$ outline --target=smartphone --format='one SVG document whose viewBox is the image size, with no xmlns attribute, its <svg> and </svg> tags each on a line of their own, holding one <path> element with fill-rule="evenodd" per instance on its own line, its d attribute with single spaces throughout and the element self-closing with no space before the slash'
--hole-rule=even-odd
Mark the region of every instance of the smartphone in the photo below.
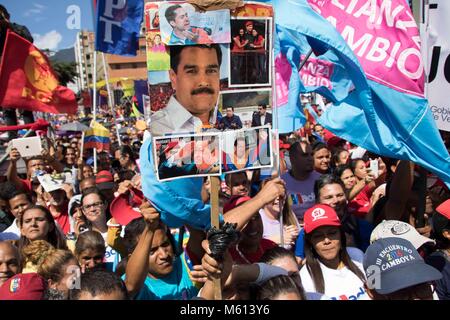
<svg viewBox="0 0 450 320">
<path fill-rule="evenodd" d="M 369 167 L 373 176 L 375 177 L 373 178 L 377 178 L 378 176 L 378 160 L 370 160 L 370 167 Z"/>
</svg>

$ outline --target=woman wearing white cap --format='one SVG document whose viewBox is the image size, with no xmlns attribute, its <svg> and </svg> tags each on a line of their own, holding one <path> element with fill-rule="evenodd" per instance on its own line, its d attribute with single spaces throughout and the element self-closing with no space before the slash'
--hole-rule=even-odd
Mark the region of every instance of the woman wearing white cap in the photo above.
<svg viewBox="0 0 450 320">
<path fill-rule="evenodd" d="M 347 251 L 345 233 L 342 229 L 340 221 L 334 209 L 326 205 L 319 204 L 312 207 L 305 212 L 304 219 L 306 263 L 300 271 L 300 275 L 303 287 L 308 292 L 316 292 L 327 296 L 334 300 L 366 300 L 370 299 L 366 292 L 364 285 L 366 280 L 362 263 L 357 261 L 356 255 L 362 256 L 362 252 L 354 247 Z"/>
</svg>

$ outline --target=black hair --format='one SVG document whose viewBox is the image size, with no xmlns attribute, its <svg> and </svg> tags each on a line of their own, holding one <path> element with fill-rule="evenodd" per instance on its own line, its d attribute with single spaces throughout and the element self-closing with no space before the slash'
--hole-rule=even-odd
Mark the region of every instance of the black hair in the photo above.
<svg viewBox="0 0 450 320">
<path fill-rule="evenodd" d="M 248 182 L 248 178 L 247 175 L 245 171 L 240 171 L 242 172 L 238 172 L 230 173 L 225 175 L 225 181 L 227 186 L 230 187 L 230 188 L 234 186 L 232 184 L 235 179 L 234 178 L 241 175 L 245 177 Z"/>
<path fill-rule="evenodd" d="M 17 186 L 13 183 L 9 181 L 7 181 L 0 184 L 0 198 L 6 201 L 8 201 L 13 198 L 19 194 L 23 193 L 27 195 L 27 198 L 29 198 L 29 193 L 26 192 L 20 189 L 17 189 Z"/>
<path fill-rule="evenodd" d="M 343 191 L 345 191 L 345 187 L 341 179 L 338 177 L 332 174 L 325 174 L 323 175 L 322 175 L 315 181 L 314 186 L 314 192 L 316 203 L 319 203 L 320 194 L 320 190 L 325 186 L 331 184 L 337 184 L 341 186 Z"/>
<path fill-rule="evenodd" d="M 302 144 L 307 145 L 308 145 L 308 143 L 304 141 L 300 141 L 298 140 L 294 142 L 292 142 L 290 147 L 289 150 L 289 156 L 292 162 L 293 157 L 298 157 L 299 153 L 300 154 L 304 155 L 305 153 L 302 148 L 301 146 Z"/>
<path fill-rule="evenodd" d="M 101 252 L 104 256 L 106 252 L 105 240 L 104 242 L 103 236 L 97 231 L 90 230 L 82 233 L 78 237 L 75 246 L 74 252 L 77 257 L 84 251 L 88 249 L 99 252 Z"/>
<path fill-rule="evenodd" d="M 184 46 L 179 45 L 170 47 L 170 68 L 176 73 L 177 73 L 179 64 L 181 59 L 181 54 L 183 50 L 184 49 L 190 47 L 197 47 L 207 49 L 213 49 L 216 51 L 218 63 L 219 67 L 220 67 L 222 60 L 222 52 L 220 46 L 217 44 L 213 44 L 211 45 L 198 45 L 192 46 L 188 45 Z"/>
<path fill-rule="evenodd" d="M 106 198 L 104 196 L 101 192 L 97 187 L 90 187 L 88 188 L 83 190 L 81 199 L 80 200 L 80 201 L 82 205 L 85 198 L 85 197 L 91 194 L 97 194 L 100 198 L 102 202 L 106 204 L 107 202 Z M 88 177 L 87 179 L 89 179 Z"/>
<path fill-rule="evenodd" d="M 305 239 L 304 248 L 306 260 L 306 266 L 307 270 L 310 275 L 315 287 L 315 292 L 323 294 L 325 293 L 325 284 L 321 267 L 319 263 L 319 256 L 313 247 L 311 239 L 313 232 L 305 233 Z M 341 240 L 340 238 L 341 246 L 339 256 L 340 261 L 351 271 L 364 283 L 366 281 L 363 273 L 355 264 L 351 259 L 346 249 L 346 237 L 344 229 L 341 227 L 337 227 L 340 232 Z"/>
<path fill-rule="evenodd" d="M 51 227 L 48 232 L 46 241 L 57 249 L 61 249 L 68 250 L 64 236 L 59 230 L 53 217 L 49 210 L 45 207 L 40 205 L 35 205 L 33 204 L 25 210 L 23 214 L 18 217 L 19 224 L 20 230 L 23 225 L 23 218 L 26 212 L 30 210 L 37 209 L 42 211 L 45 215 L 46 220 Z M 22 249 L 27 245 L 31 243 L 29 239 L 22 235 L 21 236 L 18 243 L 19 252 L 22 252 Z"/>
<path fill-rule="evenodd" d="M 123 296 L 124 300 L 128 300 L 129 298 L 127 289 L 125 284 L 121 278 L 113 272 L 102 270 L 94 269 L 96 270 L 89 270 L 82 274 L 80 280 L 80 289 L 74 289 L 70 290 L 69 295 L 69 300 L 78 300 L 82 292 L 87 292 L 93 297 L 103 294 L 110 294 L 116 291 L 120 292 Z"/>
<path fill-rule="evenodd" d="M 311 145 L 313 153 L 313 154 L 322 149 L 327 149 L 328 151 L 328 148 L 326 144 L 320 141 L 317 141 Z"/>
<path fill-rule="evenodd" d="M 339 160 L 339 157 L 342 152 L 347 152 L 349 151 L 345 149 L 340 147 L 336 147 L 338 148 L 334 149 L 333 154 L 332 152 L 331 165 L 332 167 L 336 167 Z"/>
<path fill-rule="evenodd" d="M 365 161 L 361 158 L 355 158 L 357 159 L 352 159 L 350 162 L 350 166 L 353 172 L 355 172 L 356 167 L 358 162 L 361 161 L 363 161 L 365 164 Z"/>
<path fill-rule="evenodd" d="M 134 153 L 131 147 L 127 145 L 122 145 L 119 149 L 121 154 L 127 154 L 129 157 L 131 162 L 135 163 L 135 158 Z"/>
<path fill-rule="evenodd" d="M 136 172 L 132 170 L 120 170 L 118 174 L 119 176 L 119 183 L 124 181 L 127 180 L 131 180 L 136 174 Z"/>
<path fill-rule="evenodd" d="M 447 218 L 441 214 L 437 212 L 435 212 L 432 217 L 432 236 L 436 241 L 436 247 L 439 249 L 446 249 L 450 248 L 450 240 L 444 237 L 442 233 L 445 229 L 450 231 L 450 219 Z"/>
<path fill-rule="evenodd" d="M 240 140 L 245 142 L 245 146 L 248 146 L 249 145 L 248 136 L 247 136 L 240 135 L 236 136 L 236 138 L 234 142 L 234 146 L 236 147 L 237 146 L 237 142 Z"/>
<path fill-rule="evenodd" d="M 176 13 L 175 11 L 181 8 L 182 8 L 182 6 L 177 4 L 168 7 L 165 12 L 165 16 L 166 20 L 170 23 L 171 21 L 175 21 L 176 17 Z"/>
<path fill-rule="evenodd" d="M 350 170 L 353 172 L 353 171 L 349 164 L 344 164 L 346 165 L 340 165 L 335 168 L 334 173 L 335 176 L 340 179 L 345 170 L 349 169 Z"/>
<path fill-rule="evenodd" d="M 257 291 L 256 296 L 256 300 L 272 300 L 279 295 L 285 293 L 294 293 L 298 295 L 301 300 L 306 300 L 306 296 L 304 290 L 290 277 L 286 275 L 280 275 L 271 278 L 262 284 Z"/>
<path fill-rule="evenodd" d="M 259 262 L 270 264 L 275 260 L 286 257 L 292 258 L 294 262 L 296 259 L 292 251 L 280 246 L 277 246 L 272 248 L 265 251 L 261 258 Z"/>
<path fill-rule="evenodd" d="M 128 255 L 131 255 L 136 247 L 138 242 L 138 237 L 143 233 L 146 226 L 146 223 L 143 217 L 139 217 L 134 219 L 126 225 L 123 239 L 124 245 Z M 177 252 L 177 248 L 175 240 L 169 228 L 166 228 L 166 234 L 172 246 L 175 255 L 179 255 L 181 252 Z"/>
<path fill-rule="evenodd" d="M 233 111 L 234 111 L 234 107 L 232 106 L 227 106 L 226 109 L 227 109 L 231 108 L 232 110 Z"/>
<path fill-rule="evenodd" d="M 267 105 L 265 104 L 260 104 L 257 106 L 261 107 L 266 110 L 267 109 Z"/>
</svg>

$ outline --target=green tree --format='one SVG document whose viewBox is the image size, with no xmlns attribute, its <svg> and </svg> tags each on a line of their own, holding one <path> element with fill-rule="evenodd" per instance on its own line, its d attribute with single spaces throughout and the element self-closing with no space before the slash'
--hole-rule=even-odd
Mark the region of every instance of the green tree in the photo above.
<svg viewBox="0 0 450 320">
<path fill-rule="evenodd" d="M 65 62 L 51 62 L 53 70 L 58 78 L 60 85 L 65 86 L 70 82 L 74 82 L 75 78 L 79 76 L 78 75 L 76 68 L 76 63 L 74 62 L 69 63 Z"/>
</svg>

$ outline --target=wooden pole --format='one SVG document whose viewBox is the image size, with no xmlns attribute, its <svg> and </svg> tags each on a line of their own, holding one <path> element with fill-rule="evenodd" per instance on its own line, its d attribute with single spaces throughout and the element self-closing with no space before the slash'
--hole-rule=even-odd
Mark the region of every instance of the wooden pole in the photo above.
<svg viewBox="0 0 450 320">
<path fill-rule="evenodd" d="M 108 73 L 105 57 L 104 53 L 102 51 L 102 61 L 103 63 L 105 80 L 108 94 L 109 103 L 113 117 L 116 130 L 117 137 L 119 145 L 120 146 L 122 146 L 118 127 L 117 126 L 116 116 L 115 109 L 114 101 L 110 87 Z"/>
<path fill-rule="evenodd" d="M 220 225 L 219 224 L 219 195 L 220 181 L 219 177 L 211 176 L 211 193 L 210 197 L 211 209 L 211 223 L 212 227 L 219 229 Z M 222 296 L 221 279 L 213 279 L 214 289 L 214 300 L 222 300 Z"/>
</svg>

